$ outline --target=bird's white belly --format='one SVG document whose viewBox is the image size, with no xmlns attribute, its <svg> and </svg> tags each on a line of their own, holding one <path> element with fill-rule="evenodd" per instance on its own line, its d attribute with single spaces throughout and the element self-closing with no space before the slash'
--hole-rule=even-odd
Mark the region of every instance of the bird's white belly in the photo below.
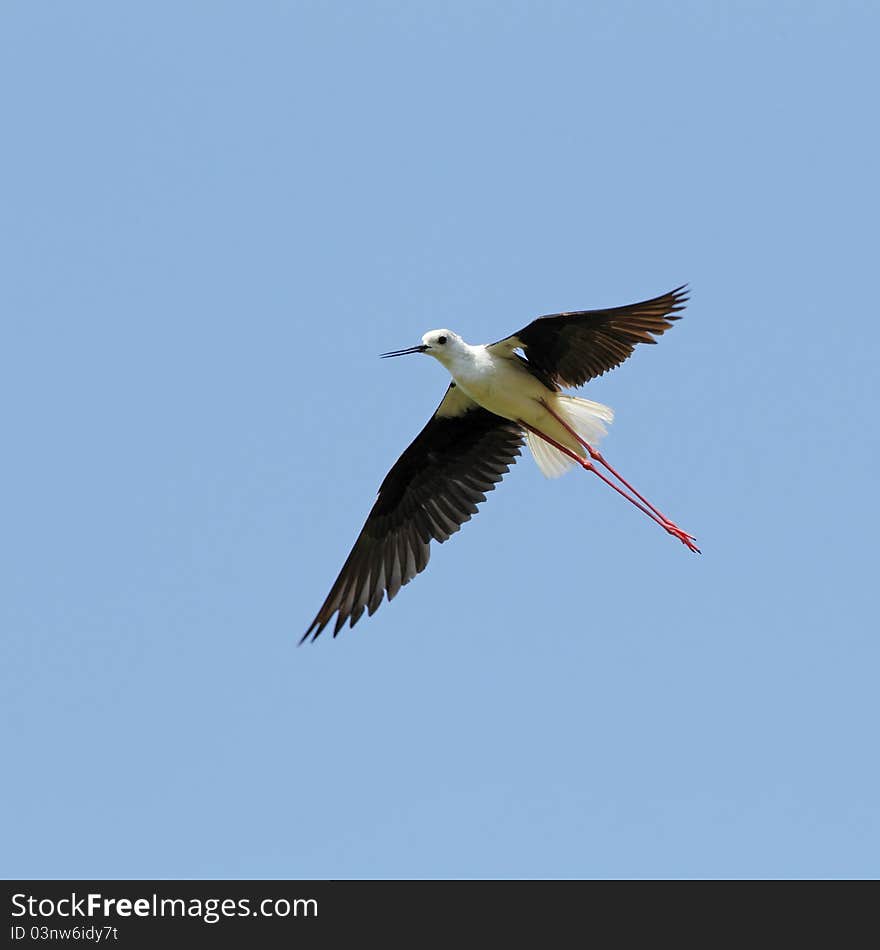
<svg viewBox="0 0 880 950">
<path fill-rule="evenodd" d="M 526 373 L 508 372 L 504 368 L 489 374 L 471 375 L 455 380 L 471 398 L 489 411 L 509 419 L 531 421 L 527 416 L 534 413 L 537 402 L 543 394 L 544 388 L 540 384 Z"/>
<path fill-rule="evenodd" d="M 484 408 L 504 418 L 519 422 L 524 422 L 582 456 L 583 448 L 545 407 L 545 403 L 553 405 L 555 394 L 518 364 L 507 359 L 495 358 L 487 365 L 478 365 L 471 371 L 458 372 L 454 374 L 455 381 L 468 396 Z"/>
</svg>

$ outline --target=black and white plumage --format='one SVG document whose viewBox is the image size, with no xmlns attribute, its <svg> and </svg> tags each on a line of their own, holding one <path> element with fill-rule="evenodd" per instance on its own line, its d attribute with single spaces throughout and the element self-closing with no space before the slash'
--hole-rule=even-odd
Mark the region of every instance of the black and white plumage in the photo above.
<svg viewBox="0 0 880 950">
<path fill-rule="evenodd" d="M 577 462 L 595 471 L 586 456 L 602 459 L 593 449 L 613 415 L 607 407 L 560 393 L 561 387 L 579 386 L 624 362 L 638 343 L 652 343 L 678 319 L 688 297 L 683 286 L 664 295 L 625 307 L 555 314 L 537 318 L 516 333 L 488 346 L 471 346 L 450 330 L 429 331 L 419 346 L 383 355 L 394 356 L 417 352 L 436 357 L 454 378 L 434 415 L 393 466 L 380 487 L 376 501 L 330 593 L 302 639 L 316 638 L 336 614 L 334 637 L 347 622 L 353 627 L 366 610 L 372 616 L 387 593 L 388 600 L 427 566 L 431 541 L 445 542 L 466 521 L 514 463 L 525 438 L 544 474 L 555 477 Z M 673 523 L 661 516 L 661 525 L 695 550 Z"/>
<path fill-rule="evenodd" d="M 655 337 L 663 334 L 679 316 L 688 299 L 685 284 L 668 293 L 639 303 L 610 309 L 561 313 L 539 317 L 515 334 L 493 345 L 495 349 L 503 346 L 522 349 L 532 369 L 543 374 L 558 386 L 578 387 L 618 366 L 629 357 L 637 343 L 657 343 Z"/>
</svg>

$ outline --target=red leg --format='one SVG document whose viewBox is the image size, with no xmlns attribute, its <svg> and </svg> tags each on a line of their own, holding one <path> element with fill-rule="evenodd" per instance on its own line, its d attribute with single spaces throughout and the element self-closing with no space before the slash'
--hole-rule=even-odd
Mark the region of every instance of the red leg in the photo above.
<svg viewBox="0 0 880 950">
<path fill-rule="evenodd" d="M 666 518 L 614 471 L 604 460 L 601 455 L 578 436 L 571 427 L 545 404 L 547 409 L 580 444 L 584 446 L 593 458 L 600 462 L 628 488 L 632 491 L 639 501 L 629 495 L 594 467 L 594 465 L 543 433 L 520 420 L 521 425 L 553 446 L 585 469 L 594 473 L 605 483 L 684 544 L 693 552 L 701 553 L 693 538 Z"/>
<path fill-rule="evenodd" d="M 621 476 L 604 458 L 601 453 L 581 438 L 575 430 L 546 403 L 542 402 L 547 411 L 586 449 L 592 458 L 602 465 L 665 523 L 672 525 L 675 524 L 655 507 Z"/>
</svg>

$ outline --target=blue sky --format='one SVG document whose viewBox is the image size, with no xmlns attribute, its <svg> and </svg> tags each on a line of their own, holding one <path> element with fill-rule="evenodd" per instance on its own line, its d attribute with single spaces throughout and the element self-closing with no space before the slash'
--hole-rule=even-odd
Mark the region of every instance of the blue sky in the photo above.
<svg viewBox="0 0 880 950">
<path fill-rule="evenodd" d="M 11 3 L 0 12 L 0 84 L 4 122 L 0 232 L 4 451 L 2 568 L 4 877 L 601 877 L 878 876 L 880 773 L 878 762 L 877 507 L 877 6 L 857 3 Z M 342 563 L 387 469 L 440 401 L 447 377 L 434 361 L 375 359 L 443 325 L 476 342 L 495 340 L 544 312 L 630 303 L 690 281 L 693 299 L 675 330 L 581 393 L 616 408 L 606 456 L 655 503 L 697 536 L 705 554 L 696 558 L 590 476 L 577 472 L 550 483 L 525 456 L 464 530 L 434 552 L 429 570 L 352 632 L 296 648 Z"/>
</svg>

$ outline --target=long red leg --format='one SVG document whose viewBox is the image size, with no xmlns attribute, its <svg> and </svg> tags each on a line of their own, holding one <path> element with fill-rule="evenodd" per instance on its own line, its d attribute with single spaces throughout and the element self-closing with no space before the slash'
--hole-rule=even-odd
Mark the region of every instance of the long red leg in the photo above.
<svg viewBox="0 0 880 950">
<path fill-rule="evenodd" d="M 599 453 L 585 442 L 555 413 L 547 407 L 549 411 L 595 459 L 601 463 L 641 500 L 639 501 L 629 495 L 598 470 L 595 466 L 542 432 L 520 420 L 520 424 L 553 446 L 585 469 L 594 473 L 606 484 L 688 547 L 692 552 L 701 553 L 695 543 L 695 539 L 666 518 L 623 479 L 607 464 Z"/>
<path fill-rule="evenodd" d="M 668 523 L 630 496 L 594 467 L 592 463 L 582 458 L 574 452 L 540 431 L 520 420 L 520 424 L 583 467 L 585 470 L 593 473 L 654 521 L 668 530 Z"/>
<path fill-rule="evenodd" d="M 593 459 L 602 465 L 665 523 L 674 526 L 674 523 L 655 507 L 609 464 L 602 454 L 588 443 L 560 416 L 547 404 L 547 403 L 542 401 L 542 403 L 547 410 L 588 452 Z"/>
</svg>

